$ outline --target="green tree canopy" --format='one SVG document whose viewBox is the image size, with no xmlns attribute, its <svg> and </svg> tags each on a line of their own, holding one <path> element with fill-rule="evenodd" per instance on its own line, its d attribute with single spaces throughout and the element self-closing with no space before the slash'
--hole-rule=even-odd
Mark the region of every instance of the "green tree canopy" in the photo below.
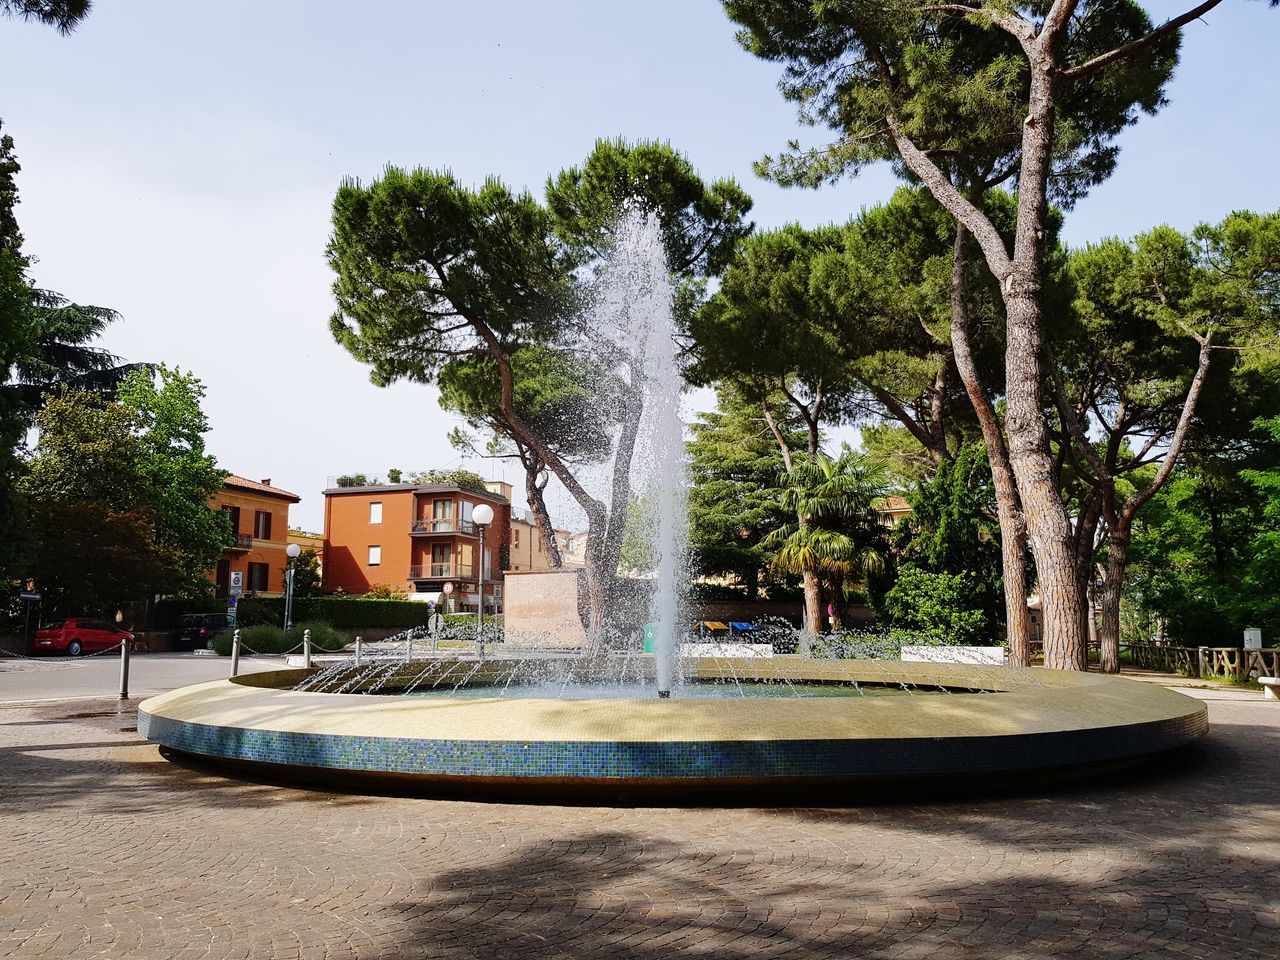
<svg viewBox="0 0 1280 960">
<path fill-rule="evenodd" d="M 769 567 L 773 554 L 761 544 L 770 533 L 789 522 L 781 503 L 785 468 L 777 441 L 758 401 L 730 380 L 718 387 L 716 410 L 699 414 L 690 428 L 688 506 L 692 563 L 701 576 L 735 575 L 748 589 L 750 597 L 756 596 L 761 571 Z M 798 417 L 780 397 L 767 399 L 776 424 L 792 447 L 803 448 L 805 436 Z"/>
<path fill-rule="evenodd" d="M 606 256 L 621 212 L 631 204 L 656 214 L 662 229 L 669 268 L 679 276 L 718 275 L 728 263 L 736 242 L 750 233 L 754 224 L 745 219 L 753 204 L 749 195 L 731 178 L 706 183 L 685 156 L 666 143 L 655 141 L 629 141 L 600 139 L 582 165 L 568 168 L 547 180 L 546 199 L 558 235 L 586 260 Z"/>
</svg>

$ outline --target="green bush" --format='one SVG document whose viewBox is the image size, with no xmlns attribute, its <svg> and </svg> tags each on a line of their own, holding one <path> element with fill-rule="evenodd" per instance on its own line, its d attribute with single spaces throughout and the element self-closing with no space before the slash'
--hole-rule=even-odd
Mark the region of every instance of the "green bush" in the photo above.
<svg viewBox="0 0 1280 960">
<path fill-rule="evenodd" d="M 296 624 L 289 632 L 275 625 L 241 626 L 242 653 L 249 656 L 253 653 L 272 654 L 282 654 L 301 647 L 304 630 L 311 629 L 312 650 L 336 651 L 343 649 L 349 641 L 329 624 L 317 621 Z M 212 649 L 221 656 L 230 656 L 233 640 L 233 631 L 227 630 L 216 635 L 211 643 Z"/>
<path fill-rule="evenodd" d="M 884 598 L 885 610 L 896 638 L 905 643 L 944 645 L 994 645 L 997 641 L 987 630 L 987 614 L 975 600 L 976 588 L 971 574 L 931 573 L 910 563 L 901 568 L 897 582 Z"/>
</svg>

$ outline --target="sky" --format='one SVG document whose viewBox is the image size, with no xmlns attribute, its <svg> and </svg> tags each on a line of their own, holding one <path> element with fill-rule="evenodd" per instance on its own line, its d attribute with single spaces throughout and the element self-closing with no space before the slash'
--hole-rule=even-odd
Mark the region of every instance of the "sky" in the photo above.
<svg viewBox="0 0 1280 960">
<path fill-rule="evenodd" d="M 754 176 L 751 162 L 794 138 L 814 144 L 827 136 L 797 123 L 794 108 L 776 92 L 779 68 L 746 55 L 716 0 L 542 0 L 531 2 L 229 0 L 207 5 L 156 0 L 98 0 L 90 17 L 68 38 L 42 26 L 0 20 L 0 116 L 22 162 L 18 215 L 38 285 L 121 313 L 102 344 L 130 361 L 159 361 L 194 371 L 207 386 L 208 446 L 223 468 L 299 493 L 292 524 L 322 530 L 325 481 L 341 473 L 423 469 L 460 463 L 445 437 L 455 424 L 426 385 L 372 386 L 364 368 L 331 340 L 332 277 L 324 257 L 332 195 L 343 177 L 375 178 L 386 164 L 448 168 L 465 183 L 493 176 L 540 195 L 547 176 L 583 160 L 599 136 L 670 140 L 707 178 L 736 177 L 754 196 L 757 227 L 838 222 L 888 198 L 897 184 L 886 166 L 821 191 L 781 189 Z M 1280 13 L 1255 0 L 1230 0 L 1184 31 L 1182 62 L 1168 90 L 1170 105 L 1122 135 L 1119 170 L 1069 214 L 1064 233 L 1070 245 L 1137 233 L 1164 222 L 1185 229 L 1239 209 L 1280 209 L 1280 110 L 1274 68 Z M 476 460 L 474 470 L 522 486 L 518 467 Z M 1181 4 L 1153 0 L 1146 7 L 1157 22 L 1182 11 Z"/>
</svg>

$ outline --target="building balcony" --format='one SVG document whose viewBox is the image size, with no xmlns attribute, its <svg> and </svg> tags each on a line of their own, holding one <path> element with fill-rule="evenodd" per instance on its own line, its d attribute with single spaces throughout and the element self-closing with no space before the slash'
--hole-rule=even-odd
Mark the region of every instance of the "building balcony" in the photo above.
<svg viewBox="0 0 1280 960">
<path fill-rule="evenodd" d="M 452 579 L 467 580 L 474 579 L 474 565 L 445 562 L 413 565 L 409 568 L 408 579 L 413 580 L 448 580 Z"/>
<path fill-rule="evenodd" d="M 472 521 L 460 520 L 452 518 L 425 518 L 412 521 L 411 533 L 415 535 L 447 534 L 445 535 L 460 534 L 474 536 L 478 536 L 478 528 Z"/>
<path fill-rule="evenodd" d="M 225 548 L 225 552 L 247 552 L 252 548 L 253 536 L 246 534 L 235 534 L 233 538 L 233 544 Z"/>
</svg>

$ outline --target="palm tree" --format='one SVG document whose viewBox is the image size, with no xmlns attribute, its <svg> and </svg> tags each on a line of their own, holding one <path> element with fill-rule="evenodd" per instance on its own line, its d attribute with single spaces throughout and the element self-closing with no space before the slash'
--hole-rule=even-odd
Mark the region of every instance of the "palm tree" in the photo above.
<svg viewBox="0 0 1280 960">
<path fill-rule="evenodd" d="M 878 570 L 883 566 L 885 533 L 873 504 L 887 493 L 887 477 L 883 465 L 844 445 L 837 459 L 821 453 L 796 460 L 791 474 L 783 476 L 782 506 L 798 520 L 773 531 L 763 543 L 778 549 L 772 565 L 777 572 L 802 575 L 808 587 L 825 579 L 842 589 L 844 578 Z M 820 592 L 816 589 L 805 589 L 805 632 L 811 634 L 821 631 Z"/>
<path fill-rule="evenodd" d="M 27 21 L 34 21 L 54 27 L 62 34 L 69 34 L 88 14 L 92 5 L 92 0 L 0 0 L 0 15 Z"/>
</svg>

